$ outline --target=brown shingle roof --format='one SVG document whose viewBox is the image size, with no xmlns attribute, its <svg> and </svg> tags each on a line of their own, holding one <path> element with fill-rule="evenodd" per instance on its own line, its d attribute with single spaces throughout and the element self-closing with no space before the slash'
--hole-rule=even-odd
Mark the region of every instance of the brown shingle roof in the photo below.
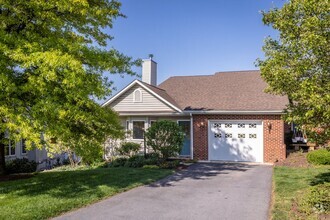
<svg viewBox="0 0 330 220">
<path fill-rule="evenodd" d="M 259 71 L 236 71 L 234 72 L 219 72 L 214 75 L 196 76 L 182 76 L 172 77 L 161 83 L 158 87 L 164 91 L 166 95 L 170 96 L 182 110 L 201 110 L 246 111 L 274 111 L 283 110 L 288 102 L 287 96 L 277 96 L 265 93 L 264 89 L 268 86 L 262 79 Z"/>
<path fill-rule="evenodd" d="M 142 84 L 147 87 L 155 93 L 176 107 L 180 109 L 181 109 L 181 108 L 172 97 L 168 95 L 168 94 L 165 90 L 155 86 L 153 86 L 147 83 L 140 81 L 138 82 L 142 83 Z"/>
</svg>

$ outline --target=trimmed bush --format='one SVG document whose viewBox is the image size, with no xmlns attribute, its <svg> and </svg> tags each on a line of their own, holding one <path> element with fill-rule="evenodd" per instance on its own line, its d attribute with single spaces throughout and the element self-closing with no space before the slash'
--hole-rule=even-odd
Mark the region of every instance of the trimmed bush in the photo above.
<svg viewBox="0 0 330 220">
<path fill-rule="evenodd" d="M 146 154 L 145 165 L 158 165 L 164 161 L 163 157 L 162 159 L 161 156 L 157 153 L 153 153 L 155 152 Z"/>
<path fill-rule="evenodd" d="M 36 171 L 37 167 L 37 163 L 34 161 L 30 161 L 26 158 L 16 158 L 18 159 L 11 160 L 6 162 L 6 171 L 8 174 L 21 173 L 31 173 Z"/>
<path fill-rule="evenodd" d="M 163 121 L 158 121 L 153 124 L 145 133 L 146 142 L 148 146 L 152 148 L 154 152 L 161 154 L 164 159 L 166 159 L 170 157 L 177 156 L 181 150 L 183 146 L 184 137 L 184 133 L 179 125 L 175 122 L 166 120 L 161 120 Z"/>
<path fill-rule="evenodd" d="M 135 154 L 137 154 L 141 147 L 140 144 L 132 142 L 124 142 L 118 150 L 118 152 L 122 155 L 127 156 L 131 156 Z"/>
<path fill-rule="evenodd" d="M 320 149 L 318 150 L 312 151 L 307 154 L 307 158 L 308 162 L 317 165 L 330 165 L 330 151 L 326 149 Z"/>
<path fill-rule="evenodd" d="M 110 163 L 109 166 L 110 167 L 121 167 L 125 166 L 126 162 L 127 162 L 128 158 L 119 157 L 121 158 L 117 158 Z"/>
<path fill-rule="evenodd" d="M 143 167 L 145 164 L 145 160 L 144 156 L 140 155 L 135 155 L 133 156 L 127 160 L 124 166 L 127 167 L 131 167 L 136 168 Z"/>
</svg>

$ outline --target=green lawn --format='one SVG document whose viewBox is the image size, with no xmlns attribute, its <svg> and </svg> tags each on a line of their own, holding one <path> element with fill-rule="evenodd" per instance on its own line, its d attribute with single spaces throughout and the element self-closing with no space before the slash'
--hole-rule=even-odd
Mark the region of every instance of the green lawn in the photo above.
<svg viewBox="0 0 330 220">
<path fill-rule="evenodd" d="M 274 197 L 275 197 L 273 206 L 272 215 L 273 220 L 300 219 L 315 219 L 317 216 L 313 214 L 302 217 L 293 210 L 297 209 L 299 210 L 301 205 L 300 202 L 302 198 L 308 190 L 309 187 L 320 184 L 330 181 L 330 166 L 324 166 L 305 168 L 297 168 L 281 166 L 274 167 L 274 177 L 273 177 L 275 188 L 274 193 Z"/>
<path fill-rule="evenodd" d="M 174 171 L 161 169 L 107 168 L 97 168 L 93 169 L 87 169 L 67 171 L 63 171 L 57 170 L 40 173 L 29 179 L 5 182 L 0 182 L 0 219 L 44 219 L 56 216 L 64 212 L 90 204 L 99 200 L 105 198 L 141 185 L 147 184 L 171 174 Z"/>
</svg>

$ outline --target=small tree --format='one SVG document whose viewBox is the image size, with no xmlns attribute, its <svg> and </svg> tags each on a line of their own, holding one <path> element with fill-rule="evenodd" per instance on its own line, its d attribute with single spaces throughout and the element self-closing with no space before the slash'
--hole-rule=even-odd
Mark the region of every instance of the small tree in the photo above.
<svg viewBox="0 0 330 220">
<path fill-rule="evenodd" d="M 286 110 L 285 120 L 289 122 L 294 122 L 304 127 L 309 137 L 316 138 L 315 142 L 322 144 L 330 140 L 330 77 L 329 72 L 330 58 L 330 43 L 329 39 L 330 15 L 330 2 L 327 0 L 294 0 L 285 2 L 282 8 L 276 8 L 272 9 L 267 12 L 262 12 L 264 24 L 271 26 L 279 32 L 279 37 L 274 39 L 267 38 L 263 47 L 265 54 L 265 60 L 257 60 L 257 64 L 260 68 L 262 77 L 269 85 L 267 91 L 274 94 L 283 95 L 287 95 L 289 99 L 289 103 Z"/>
<path fill-rule="evenodd" d="M 161 153 L 164 159 L 174 156 L 178 155 L 182 148 L 184 139 L 184 133 L 181 128 L 178 124 L 172 121 L 162 120 L 163 121 L 158 121 L 153 124 L 145 133 L 145 137 L 147 145 L 153 149 L 157 153 Z"/>
</svg>

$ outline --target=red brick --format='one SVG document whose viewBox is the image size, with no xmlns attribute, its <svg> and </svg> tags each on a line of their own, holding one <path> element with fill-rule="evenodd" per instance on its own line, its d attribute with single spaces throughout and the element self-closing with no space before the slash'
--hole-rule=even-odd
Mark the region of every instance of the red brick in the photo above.
<svg viewBox="0 0 330 220">
<path fill-rule="evenodd" d="M 208 160 L 208 120 L 263 120 L 263 132 L 264 158 L 264 162 L 272 163 L 278 161 L 284 160 L 286 157 L 286 148 L 284 142 L 284 131 L 289 129 L 288 125 L 285 124 L 280 115 L 193 115 L 193 155 L 194 159 L 203 160 Z M 268 123 L 271 123 L 272 126 L 270 130 L 268 128 Z M 202 122 L 205 126 L 199 126 Z"/>
</svg>

